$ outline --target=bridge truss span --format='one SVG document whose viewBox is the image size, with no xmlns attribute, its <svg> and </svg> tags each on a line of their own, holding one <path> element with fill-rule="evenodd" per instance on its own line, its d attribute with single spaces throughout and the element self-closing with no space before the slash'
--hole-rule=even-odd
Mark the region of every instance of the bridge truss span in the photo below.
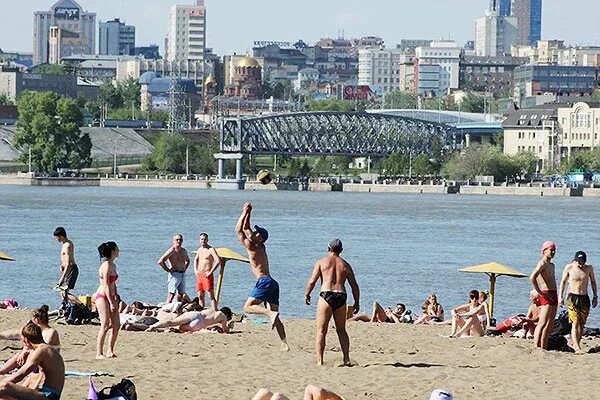
<svg viewBox="0 0 600 400">
<path fill-rule="evenodd" d="M 455 129 L 451 126 L 399 116 L 371 113 L 329 112 L 307 112 L 299 113 L 274 115 L 246 118 L 229 118 L 221 121 L 221 152 L 228 153 L 276 155 L 321 155 L 344 156 L 383 156 L 395 153 L 415 154 L 430 153 L 436 149 L 455 148 L 457 140 Z"/>
</svg>

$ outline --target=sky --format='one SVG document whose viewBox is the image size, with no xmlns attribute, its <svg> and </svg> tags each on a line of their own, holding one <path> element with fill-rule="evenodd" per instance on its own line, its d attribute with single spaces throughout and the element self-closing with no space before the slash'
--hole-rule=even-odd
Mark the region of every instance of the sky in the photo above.
<svg viewBox="0 0 600 400">
<path fill-rule="evenodd" d="M 294 42 L 301 39 L 310 44 L 323 37 L 336 37 L 342 33 L 348 38 L 372 35 L 382 37 L 388 47 L 393 47 L 402 39 L 454 39 L 460 46 L 469 40 L 474 40 L 475 30 L 475 19 L 483 15 L 490 0 L 304 0 L 300 1 L 282 0 L 205 0 L 207 9 L 207 47 L 212 47 L 217 54 L 250 53 L 254 40 L 268 40 Z M 162 49 L 166 33 L 169 9 L 176 0 L 77 0 L 85 10 L 96 12 L 98 20 L 111 20 L 117 18 L 136 26 L 136 42 L 139 47 L 150 43 L 159 44 Z M 544 5 L 542 31 L 542 39 L 563 39 L 567 44 L 600 45 L 600 25 L 597 21 L 600 10 L 600 0 L 542 0 Z M 48 9 L 56 2 L 52 0 L 0 0 L 0 50 L 32 52 L 33 12 Z M 195 0 L 179 0 L 178 4 L 193 4 Z"/>
</svg>

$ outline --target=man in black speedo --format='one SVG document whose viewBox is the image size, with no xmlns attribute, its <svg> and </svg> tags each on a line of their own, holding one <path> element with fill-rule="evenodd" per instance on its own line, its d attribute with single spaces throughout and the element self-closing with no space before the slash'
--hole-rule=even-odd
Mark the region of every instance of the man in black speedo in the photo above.
<svg viewBox="0 0 600 400">
<path fill-rule="evenodd" d="M 321 289 L 320 296 L 317 306 L 316 322 L 317 322 L 316 342 L 317 364 L 322 366 L 325 346 L 325 341 L 330 319 L 333 316 L 336 329 L 343 355 L 343 366 L 351 366 L 349 354 L 349 339 L 346 329 L 346 307 L 347 295 L 344 282 L 348 281 L 354 298 L 354 313 L 358 312 L 360 291 L 351 267 L 340 255 L 343 249 L 340 239 L 335 239 L 329 243 L 327 256 L 317 261 L 311 276 L 308 281 L 305 294 L 305 304 L 310 305 L 310 295 L 318 280 L 321 279 Z"/>
</svg>

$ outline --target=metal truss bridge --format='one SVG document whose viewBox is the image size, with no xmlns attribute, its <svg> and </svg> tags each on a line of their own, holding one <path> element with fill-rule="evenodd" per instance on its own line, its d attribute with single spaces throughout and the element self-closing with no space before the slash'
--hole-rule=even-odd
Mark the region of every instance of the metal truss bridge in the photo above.
<svg viewBox="0 0 600 400">
<path fill-rule="evenodd" d="M 374 113 L 334 112 L 305 112 L 244 118 L 228 118 L 221 121 L 220 138 L 220 149 L 222 154 L 283 155 L 320 155 L 343 156 L 383 156 L 395 153 L 415 154 L 429 153 L 435 149 L 454 149 L 461 141 L 455 128 L 449 125 L 402 116 Z"/>
</svg>

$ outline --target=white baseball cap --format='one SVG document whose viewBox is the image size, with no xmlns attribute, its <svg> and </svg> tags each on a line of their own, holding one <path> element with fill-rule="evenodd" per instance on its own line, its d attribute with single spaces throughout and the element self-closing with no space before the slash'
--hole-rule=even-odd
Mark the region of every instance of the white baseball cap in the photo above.
<svg viewBox="0 0 600 400">
<path fill-rule="evenodd" d="M 452 394 L 447 390 L 443 389 L 437 389 L 432 392 L 432 393 L 430 397 L 430 400 L 452 400 L 453 398 Z"/>
</svg>

